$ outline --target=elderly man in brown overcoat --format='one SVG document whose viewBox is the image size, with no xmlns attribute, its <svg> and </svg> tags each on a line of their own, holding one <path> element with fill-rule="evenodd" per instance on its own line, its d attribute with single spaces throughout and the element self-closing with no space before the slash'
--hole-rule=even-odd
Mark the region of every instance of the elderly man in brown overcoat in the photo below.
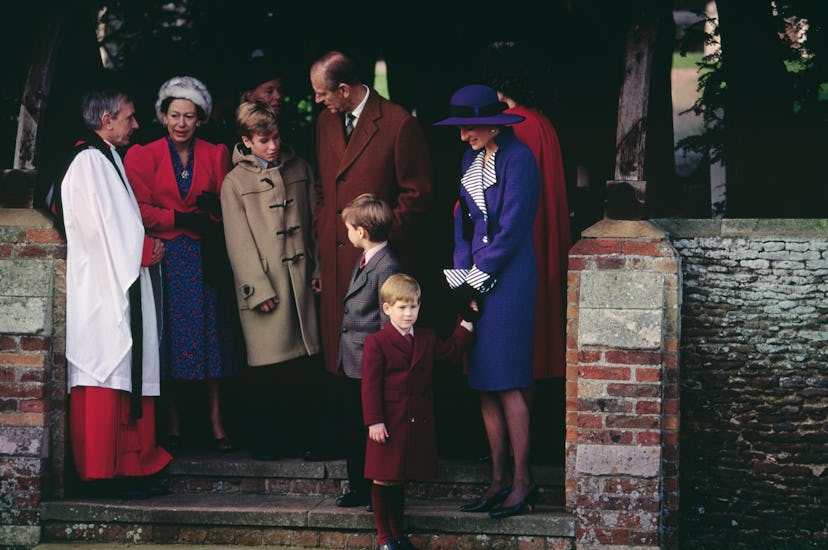
<svg viewBox="0 0 828 550">
<path fill-rule="evenodd" d="M 310 68 L 310 79 L 316 102 L 326 107 L 318 116 L 316 130 L 316 146 L 318 177 L 317 205 L 314 214 L 321 267 L 321 279 L 316 281 L 315 289 L 320 295 L 322 342 L 325 370 L 335 375 L 340 374 L 338 346 L 342 329 L 343 303 L 360 251 L 349 244 L 346 227 L 340 218 L 341 211 L 349 201 L 364 193 L 373 193 L 392 207 L 394 218 L 389 241 L 406 270 L 411 259 L 412 241 L 425 217 L 430 198 L 432 185 L 432 168 L 426 140 L 419 122 L 404 108 L 381 97 L 377 92 L 362 83 L 354 62 L 341 52 L 332 51 L 319 58 Z M 339 388 L 340 395 L 351 390 Z"/>
<path fill-rule="evenodd" d="M 340 218 L 341 211 L 350 200 L 363 193 L 373 193 L 390 205 L 395 216 L 389 241 L 405 265 L 407 244 L 426 210 L 431 193 L 432 175 L 427 143 L 418 121 L 406 109 L 383 98 L 374 90 L 361 83 L 354 63 L 341 52 L 328 52 L 311 66 L 310 76 L 316 103 L 324 103 L 326 110 L 320 113 L 317 121 L 316 146 L 319 180 L 318 202 L 314 215 L 322 270 L 320 290 L 323 350 L 326 370 L 332 373 L 339 372 L 337 348 L 343 313 L 343 301 L 360 251 L 349 245 L 346 229 Z M 346 140 L 346 117 L 356 115 L 350 135 Z"/>
</svg>

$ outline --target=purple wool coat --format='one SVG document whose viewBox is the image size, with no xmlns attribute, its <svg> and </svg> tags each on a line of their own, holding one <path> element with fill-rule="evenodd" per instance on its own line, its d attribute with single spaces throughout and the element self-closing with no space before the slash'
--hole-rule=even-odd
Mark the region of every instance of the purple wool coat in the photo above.
<svg viewBox="0 0 828 550">
<path fill-rule="evenodd" d="M 505 126 L 495 140 L 498 146 L 495 158 L 496 183 L 484 191 L 488 216 L 487 220 L 464 187 L 460 187 L 460 199 L 467 207 L 455 209 L 455 244 L 453 260 L 455 269 L 469 269 L 474 265 L 497 280 L 494 288 L 482 297 L 482 317 L 475 323 L 476 341 L 468 356 L 468 383 L 470 388 L 481 391 L 500 391 L 533 386 L 532 359 L 537 277 L 537 270 L 533 237 L 533 225 L 538 206 L 539 188 L 539 174 L 535 159 L 530 149 L 516 138 L 511 128 Z M 463 155 L 462 167 L 464 175 L 480 152 L 469 149 Z"/>
</svg>

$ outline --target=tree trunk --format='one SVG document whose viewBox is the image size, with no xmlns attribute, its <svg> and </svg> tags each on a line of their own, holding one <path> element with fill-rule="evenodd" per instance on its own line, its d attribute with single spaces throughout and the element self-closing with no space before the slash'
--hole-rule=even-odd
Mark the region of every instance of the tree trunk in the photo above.
<svg viewBox="0 0 828 550">
<path fill-rule="evenodd" d="M 724 159 L 727 169 L 727 217 L 794 217 L 803 198 L 792 157 L 797 142 L 792 113 L 793 101 L 790 81 L 783 60 L 783 47 L 777 34 L 778 22 L 773 15 L 771 1 L 741 2 L 730 0 L 717 1 L 722 48 L 722 64 L 727 90 L 724 106 L 725 118 Z"/>
</svg>

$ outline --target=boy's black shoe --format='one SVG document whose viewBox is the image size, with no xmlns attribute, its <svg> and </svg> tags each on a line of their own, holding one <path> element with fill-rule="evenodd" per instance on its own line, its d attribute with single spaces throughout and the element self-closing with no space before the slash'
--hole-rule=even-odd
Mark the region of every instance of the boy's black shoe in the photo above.
<svg viewBox="0 0 828 550">
<path fill-rule="evenodd" d="M 112 498 L 114 492 L 113 488 L 114 484 L 114 480 L 110 479 L 106 479 L 102 480 L 97 480 L 81 482 L 78 491 L 78 496 L 84 498 Z"/>
<path fill-rule="evenodd" d="M 349 507 L 366 506 L 370 504 L 370 496 L 355 492 L 351 491 L 339 496 L 336 500 L 336 505 L 342 507 Z"/>
<path fill-rule="evenodd" d="M 404 536 L 396 541 L 397 547 L 401 550 L 416 550 L 416 549 L 407 537 Z"/>
<path fill-rule="evenodd" d="M 311 462 L 330 461 L 344 458 L 342 453 L 338 453 L 328 450 L 310 448 L 304 451 L 302 458 L 306 461 Z"/>
<path fill-rule="evenodd" d="M 398 541 L 392 539 L 384 544 L 379 545 L 378 550 L 401 550 L 402 547 L 399 545 Z"/>
</svg>

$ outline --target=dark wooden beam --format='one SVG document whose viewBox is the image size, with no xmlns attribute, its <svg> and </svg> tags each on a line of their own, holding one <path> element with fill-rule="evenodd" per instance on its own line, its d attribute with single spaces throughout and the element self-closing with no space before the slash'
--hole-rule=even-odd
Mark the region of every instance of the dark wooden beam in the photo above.
<svg viewBox="0 0 828 550">
<path fill-rule="evenodd" d="M 20 170 L 29 170 L 37 167 L 37 155 L 38 129 L 43 121 L 50 92 L 57 53 L 63 37 L 63 26 L 59 19 L 51 18 L 41 30 L 41 38 L 36 41 L 31 64 L 22 96 L 13 167 Z"/>
<path fill-rule="evenodd" d="M 627 34 L 624 64 L 624 76 L 619 94 L 618 117 L 616 136 L 616 162 L 614 179 L 607 182 L 604 217 L 608 219 L 637 220 L 646 218 L 647 194 L 647 184 L 645 178 L 645 147 L 647 135 L 647 120 L 655 44 L 658 30 L 658 15 L 651 2 L 644 2 L 632 15 Z"/>
</svg>

